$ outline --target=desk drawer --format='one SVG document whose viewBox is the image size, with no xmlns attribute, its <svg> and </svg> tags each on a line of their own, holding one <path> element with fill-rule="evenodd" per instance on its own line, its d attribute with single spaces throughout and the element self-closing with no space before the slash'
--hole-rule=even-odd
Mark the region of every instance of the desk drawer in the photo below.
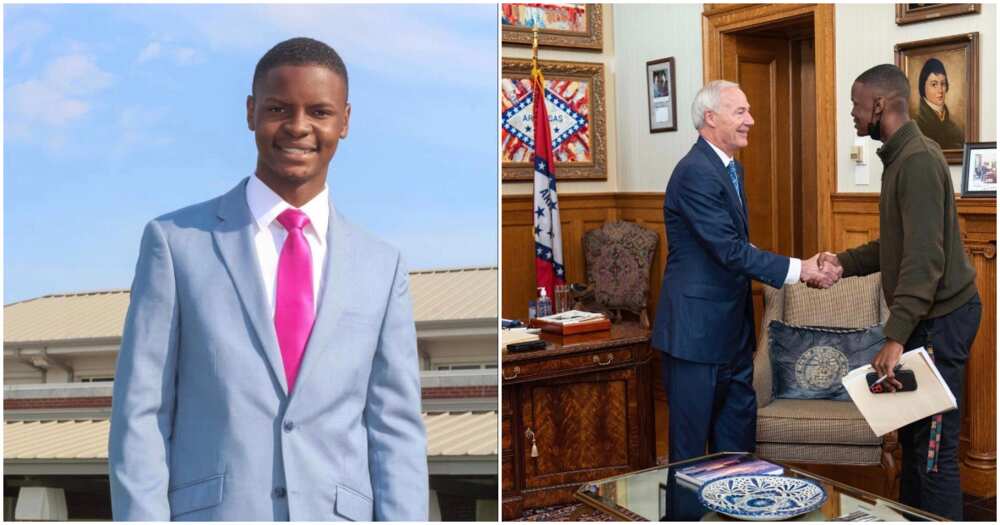
<svg viewBox="0 0 1000 525">
<path fill-rule="evenodd" d="M 628 347 L 607 349 L 578 354 L 555 356 L 549 359 L 503 365 L 503 379 L 508 382 L 549 377 L 555 377 L 569 373 L 577 373 L 630 364 L 634 362 L 636 357 L 637 346 L 633 345 Z"/>
</svg>

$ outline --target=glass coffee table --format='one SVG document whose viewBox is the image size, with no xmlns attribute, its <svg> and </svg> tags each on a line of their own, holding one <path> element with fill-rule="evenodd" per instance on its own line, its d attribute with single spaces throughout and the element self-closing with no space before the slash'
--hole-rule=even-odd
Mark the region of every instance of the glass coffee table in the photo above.
<svg viewBox="0 0 1000 525">
<path fill-rule="evenodd" d="M 650 468 L 585 484 L 577 492 L 575 497 L 589 507 L 609 514 L 622 521 L 727 521 L 735 519 L 712 511 L 700 503 L 697 489 L 685 482 L 677 480 L 673 474 L 678 467 L 713 458 L 729 456 L 754 456 L 750 454 L 724 452 L 673 464 Z M 841 483 L 798 469 L 778 464 L 785 469 L 783 475 L 814 481 L 826 491 L 827 499 L 819 509 L 788 521 L 872 521 L 876 520 L 848 519 L 844 517 L 876 517 L 883 521 L 948 521 L 943 518 Z"/>
</svg>

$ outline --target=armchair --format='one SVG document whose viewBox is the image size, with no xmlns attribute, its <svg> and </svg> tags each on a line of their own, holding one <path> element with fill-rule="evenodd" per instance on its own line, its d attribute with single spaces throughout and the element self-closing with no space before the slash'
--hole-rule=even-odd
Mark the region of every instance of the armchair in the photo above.
<svg viewBox="0 0 1000 525">
<path fill-rule="evenodd" d="M 888 316 L 888 309 L 883 299 L 879 273 L 870 276 L 846 278 L 827 290 L 812 289 L 803 284 L 787 285 L 780 290 L 764 286 L 765 307 L 754 364 L 754 383 L 758 407 L 757 432 L 757 454 L 774 460 L 798 463 L 881 466 L 885 474 L 885 491 L 890 496 L 895 493 L 899 469 L 893 456 L 898 443 L 895 431 L 881 438 L 875 435 L 851 401 L 779 399 L 773 398 L 773 375 L 770 357 L 768 326 L 772 320 L 780 320 L 792 325 L 861 328 L 884 322 Z"/>
</svg>

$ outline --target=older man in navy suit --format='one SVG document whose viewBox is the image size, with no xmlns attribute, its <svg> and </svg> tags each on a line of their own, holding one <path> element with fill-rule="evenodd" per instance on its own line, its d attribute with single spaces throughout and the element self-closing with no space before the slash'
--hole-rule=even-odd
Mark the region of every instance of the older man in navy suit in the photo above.
<svg viewBox="0 0 1000 525">
<path fill-rule="evenodd" d="M 669 453 L 671 462 L 704 455 L 708 451 L 753 451 L 755 443 L 756 401 L 752 381 L 752 358 L 755 339 L 750 280 L 757 280 L 774 287 L 806 280 L 811 286 L 828 287 L 840 277 L 836 270 L 827 266 L 825 273 L 818 268 L 816 256 L 804 261 L 757 249 L 749 240 L 747 202 L 744 190 L 742 166 L 732 157 L 748 143 L 748 132 L 754 123 L 747 98 L 736 83 L 714 80 L 698 92 L 692 105 L 693 121 L 701 137 L 675 168 L 667 186 L 664 207 L 669 253 L 654 324 L 653 346 L 662 352 L 663 379 L 669 402 Z"/>
</svg>

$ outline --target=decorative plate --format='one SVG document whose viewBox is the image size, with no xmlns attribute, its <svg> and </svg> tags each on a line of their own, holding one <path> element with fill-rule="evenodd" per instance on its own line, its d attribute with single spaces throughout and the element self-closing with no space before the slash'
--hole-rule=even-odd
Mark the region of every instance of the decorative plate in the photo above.
<svg viewBox="0 0 1000 525">
<path fill-rule="evenodd" d="M 826 501 L 827 495 L 824 489 L 818 484 L 810 480 L 784 476 L 766 475 L 735 475 L 714 480 L 703 485 L 699 492 L 699 499 L 704 506 L 718 513 L 743 520 L 770 521 L 792 518 L 816 510 Z"/>
</svg>

